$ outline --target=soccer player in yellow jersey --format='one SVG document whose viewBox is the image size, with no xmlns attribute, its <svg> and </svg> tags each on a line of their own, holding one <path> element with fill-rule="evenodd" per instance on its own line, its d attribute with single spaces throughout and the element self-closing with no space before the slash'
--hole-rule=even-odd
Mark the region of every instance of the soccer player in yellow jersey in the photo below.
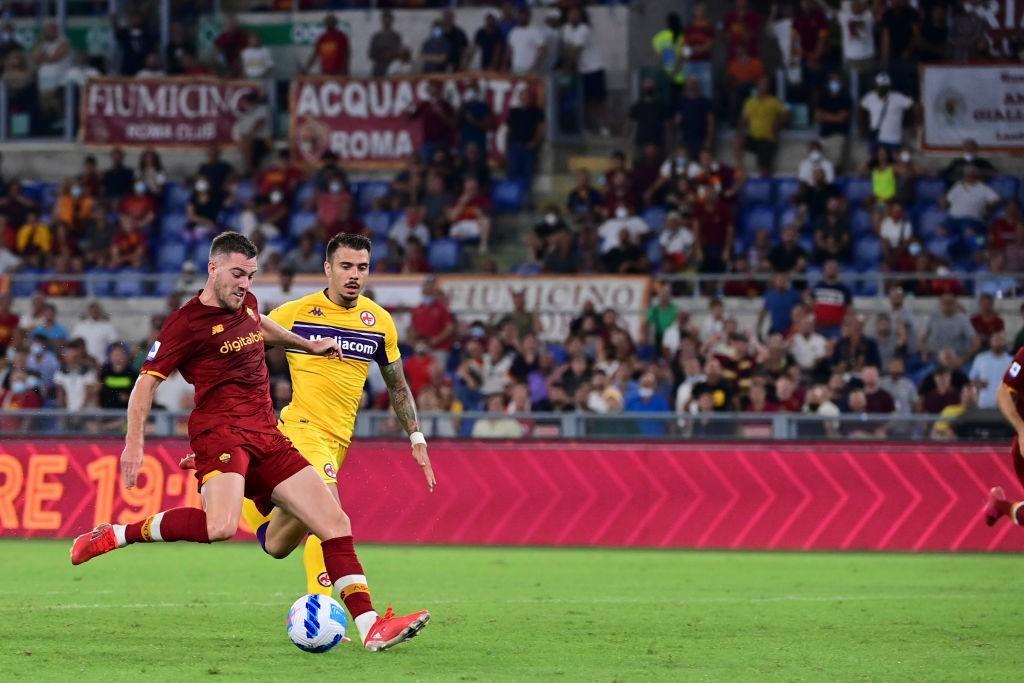
<svg viewBox="0 0 1024 683">
<path fill-rule="evenodd" d="M 414 398 L 406 382 L 398 347 L 397 331 L 391 316 L 386 310 L 362 294 L 369 274 L 371 243 L 366 237 L 342 233 L 332 238 L 327 245 L 324 268 L 328 286 L 323 290 L 283 304 L 269 314 L 270 318 L 287 330 L 307 339 L 335 338 L 339 344 L 342 358 L 324 362 L 312 354 L 288 352 L 287 357 L 292 384 L 292 401 L 282 410 L 278 428 L 316 469 L 334 496 L 338 496 L 336 480 L 351 440 L 358 408 L 371 361 L 379 364 L 397 419 L 410 437 L 413 458 L 422 470 L 431 492 L 436 482 L 427 451 L 426 441 L 419 428 Z M 320 539 L 310 534 L 305 544 L 303 559 L 307 577 L 307 592 L 331 595 L 332 587 L 325 568 Z M 246 500 L 242 514 L 254 532 L 264 528 L 270 519 L 261 515 L 250 501 Z M 351 588 L 366 590 L 357 580 Z M 339 586 L 343 595 L 348 587 Z"/>
</svg>

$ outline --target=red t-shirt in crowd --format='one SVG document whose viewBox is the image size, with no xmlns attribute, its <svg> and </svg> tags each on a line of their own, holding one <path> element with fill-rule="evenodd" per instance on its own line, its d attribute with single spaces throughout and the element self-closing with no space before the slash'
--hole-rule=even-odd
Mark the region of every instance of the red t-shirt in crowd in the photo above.
<svg viewBox="0 0 1024 683">
<path fill-rule="evenodd" d="M 725 245 L 729 226 L 732 220 L 732 212 L 728 202 L 720 198 L 712 204 L 701 201 L 696 203 L 693 210 L 695 218 L 699 227 L 699 240 L 702 247 L 720 249 Z"/>
<path fill-rule="evenodd" d="M 695 22 L 685 29 L 684 34 L 685 45 L 691 47 L 692 51 L 689 59 L 692 61 L 710 61 L 715 35 L 714 25 L 710 22 L 705 21 L 703 22 Z M 694 45 L 704 41 L 710 41 L 709 46 L 705 49 L 694 49 Z"/>
<path fill-rule="evenodd" d="M 0 350 L 6 349 L 13 335 L 14 330 L 17 329 L 20 317 L 13 313 L 7 313 L 5 314 L 0 314 Z"/>
<path fill-rule="evenodd" d="M 119 205 L 119 212 L 138 220 L 150 214 L 155 214 L 156 208 L 156 202 L 148 193 L 143 195 L 135 194 L 127 195 L 121 201 Z"/>
<path fill-rule="evenodd" d="M 321 72 L 326 75 L 347 75 L 349 68 L 349 40 L 344 32 L 337 29 L 328 29 L 322 34 L 316 43 L 315 48 L 320 60 Z"/>
<path fill-rule="evenodd" d="M 735 56 L 736 48 L 740 45 L 745 45 L 750 56 L 759 56 L 759 45 L 763 28 L 763 18 L 759 13 L 753 10 L 749 10 L 742 14 L 734 10 L 726 15 L 724 23 L 725 31 L 728 38 L 730 57 Z"/>
<path fill-rule="evenodd" d="M 1016 240 L 1016 224 L 1008 220 L 1003 216 L 992 221 L 989 230 L 989 240 L 990 248 L 1001 249 Z"/>
<path fill-rule="evenodd" d="M 436 299 L 428 304 L 421 304 L 412 310 L 411 317 L 412 327 L 417 337 L 428 340 L 440 334 L 449 324 L 453 320 L 453 316 L 446 304 L 442 301 Z M 451 339 L 433 348 L 446 350 L 451 348 Z"/>
<path fill-rule="evenodd" d="M 249 35 L 247 31 L 240 28 L 234 31 L 226 31 L 217 36 L 215 43 L 216 47 L 220 50 L 228 64 L 233 67 L 238 65 L 241 53 L 248 45 Z"/>
<path fill-rule="evenodd" d="M 971 324 L 978 335 L 986 339 L 995 333 L 1004 331 L 1005 327 L 1004 322 L 1000 316 L 996 315 L 986 318 L 980 314 L 976 314 L 970 318 Z"/>
<path fill-rule="evenodd" d="M 113 240 L 113 244 L 118 251 L 122 254 L 132 252 L 145 244 L 145 237 L 137 230 L 126 231 L 122 229 L 116 233 Z"/>
<path fill-rule="evenodd" d="M 827 38 L 829 24 L 824 14 L 819 10 L 814 10 L 810 12 L 797 12 L 793 19 L 793 30 L 798 34 L 803 55 L 807 56 L 816 50 L 820 42 Z"/>
<path fill-rule="evenodd" d="M 247 292 L 240 310 L 234 311 L 201 303 L 197 295 L 168 316 L 147 356 L 140 373 L 166 378 L 177 368 L 185 380 L 195 387 L 195 407 L 189 419 L 189 437 L 193 438 L 213 428 L 229 423 L 250 431 L 266 433 L 277 433 L 276 418 L 269 390 L 269 373 L 266 365 L 258 302 L 252 292 Z"/>
<path fill-rule="evenodd" d="M 454 141 L 454 126 L 450 123 L 454 120 L 455 114 L 450 104 L 444 101 L 434 103 L 427 101 L 422 101 L 416 107 L 412 116 L 421 126 L 423 142 L 429 144 L 438 144 L 451 145 Z"/>
<path fill-rule="evenodd" d="M 429 385 L 432 369 L 436 363 L 435 359 L 429 355 L 415 355 L 405 359 L 403 367 L 408 384 L 414 396 L 418 396 L 421 389 Z"/>
<path fill-rule="evenodd" d="M 826 327 L 833 327 L 841 325 L 845 316 L 847 308 L 852 300 L 849 289 L 842 285 L 830 285 L 823 282 L 812 289 L 813 307 L 813 313 L 816 324 L 819 328 Z"/>
</svg>

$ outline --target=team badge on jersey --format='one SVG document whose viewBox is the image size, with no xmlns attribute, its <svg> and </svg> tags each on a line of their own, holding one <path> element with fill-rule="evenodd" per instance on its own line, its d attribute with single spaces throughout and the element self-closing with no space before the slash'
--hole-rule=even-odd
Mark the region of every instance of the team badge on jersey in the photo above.
<svg viewBox="0 0 1024 683">
<path fill-rule="evenodd" d="M 216 335 L 221 333 L 225 330 L 222 324 L 212 325 L 211 334 Z"/>
<path fill-rule="evenodd" d="M 222 453 L 219 457 L 220 462 L 224 463 L 228 463 L 231 459 L 231 455 L 228 453 Z"/>
<path fill-rule="evenodd" d="M 1017 362 L 1013 362 L 1009 368 L 1009 372 L 1010 376 L 1014 378 L 1018 376 L 1021 370 L 1021 365 Z"/>
<path fill-rule="evenodd" d="M 258 320 L 256 315 L 252 308 L 248 307 L 246 307 L 246 311 L 249 316 L 254 320 Z"/>
<path fill-rule="evenodd" d="M 155 341 L 147 354 L 146 359 L 147 362 L 154 360 L 158 352 L 161 345 L 161 341 Z"/>
<path fill-rule="evenodd" d="M 323 468 L 326 475 L 327 476 L 332 479 L 336 479 L 336 472 L 333 464 L 329 462 L 325 464 Z"/>
<path fill-rule="evenodd" d="M 364 311 L 360 313 L 360 319 L 363 324 L 367 326 L 373 326 L 376 322 L 375 316 L 369 311 Z"/>
</svg>

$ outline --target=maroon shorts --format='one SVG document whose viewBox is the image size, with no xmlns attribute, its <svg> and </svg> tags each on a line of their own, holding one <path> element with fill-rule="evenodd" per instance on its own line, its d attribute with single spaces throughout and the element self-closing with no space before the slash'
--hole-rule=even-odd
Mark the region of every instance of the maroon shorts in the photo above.
<svg viewBox="0 0 1024 683">
<path fill-rule="evenodd" d="M 226 425 L 206 431 L 191 440 L 190 445 L 196 457 L 196 477 L 200 490 L 204 483 L 217 474 L 224 473 L 239 473 L 245 478 L 245 497 L 250 498 L 262 514 L 267 515 L 274 506 L 271 500 L 271 494 L 278 485 L 310 464 L 284 435 L 276 431 L 269 433 L 246 430 L 235 426 Z"/>
</svg>

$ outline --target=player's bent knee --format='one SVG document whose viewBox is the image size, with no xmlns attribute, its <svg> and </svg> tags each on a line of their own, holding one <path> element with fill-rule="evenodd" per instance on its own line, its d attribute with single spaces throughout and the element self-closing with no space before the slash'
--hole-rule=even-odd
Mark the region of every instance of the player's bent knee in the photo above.
<svg viewBox="0 0 1024 683">
<path fill-rule="evenodd" d="M 325 534 L 321 537 L 326 538 L 332 538 L 352 535 L 351 521 L 347 514 L 339 508 L 335 511 L 332 511 L 328 519 L 325 520 Z"/>
<path fill-rule="evenodd" d="M 228 520 L 218 520 L 207 518 L 207 531 L 210 542 L 217 542 L 229 540 L 233 537 L 237 529 L 237 522 L 233 523 Z"/>
</svg>

